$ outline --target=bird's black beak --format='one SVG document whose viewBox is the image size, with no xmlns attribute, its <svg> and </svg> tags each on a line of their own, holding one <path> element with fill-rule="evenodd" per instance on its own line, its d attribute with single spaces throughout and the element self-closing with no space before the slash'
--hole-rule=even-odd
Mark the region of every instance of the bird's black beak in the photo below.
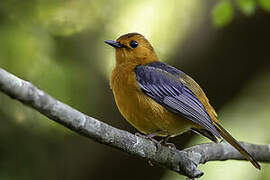
<svg viewBox="0 0 270 180">
<path fill-rule="evenodd" d="M 120 43 L 116 41 L 109 40 L 105 40 L 104 42 L 109 45 L 116 48 L 122 48 L 125 46 Z"/>
</svg>

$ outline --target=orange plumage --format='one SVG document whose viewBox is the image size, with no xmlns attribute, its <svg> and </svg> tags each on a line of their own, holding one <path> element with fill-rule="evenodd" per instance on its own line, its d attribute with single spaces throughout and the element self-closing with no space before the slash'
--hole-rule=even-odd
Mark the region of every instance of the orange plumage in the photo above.
<svg viewBox="0 0 270 180">
<path fill-rule="evenodd" d="M 164 130 L 159 133 L 160 136 L 175 135 L 182 133 L 190 128 L 192 124 L 192 122 L 184 118 L 180 117 L 166 109 L 161 105 L 157 103 L 149 97 L 148 97 L 141 91 L 135 78 L 134 69 L 138 64 L 133 63 L 126 63 L 126 62 L 121 65 L 117 65 L 114 69 L 112 73 L 111 80 L 111 87 L 113 91 L 114 97 L 119 110 L 126 120 L 136 128 L 136 129 L 145 134 L 151 134 L 160 130 Z"/>
<path fill-rule="evenodd" d="M 190 77 L 183 72 L 175 68 L 164 63 L 159 62 L 153 47 L 143 36 L 137 33 L 130 33 L 122 36 L 115 41 L 104 41 L 115 48 L 116 60 L 116 65 L 112 73 L 110 83 L 118 109 L 126 120 L 141 132 L 147 135 L 153 135 L 170 137 L 175 136 L 191 129 L 207 137 L 213 141 L 217 142 L 217 138 L 223 138 L 233 146 L 251 162 L 256 168 L 260 169 L 260 165 L 218 122 L 216 112 L 210 104 L 205 94 L 198 84 Z"/>
</svg>

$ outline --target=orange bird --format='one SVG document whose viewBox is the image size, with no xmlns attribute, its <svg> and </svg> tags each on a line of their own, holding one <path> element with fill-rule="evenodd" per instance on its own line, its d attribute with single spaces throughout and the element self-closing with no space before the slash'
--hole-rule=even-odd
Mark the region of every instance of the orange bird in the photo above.
<svg viewBox="0 0 270 180">
<path fill-rule="evenodd" d="M 248 160 L 257 168 L 260 169 L 258 162 L 240 145 L 238 141 L 233 138 L 219 123 L 217 119 L 217 115 L 214 109 L 209 103 L 209 101 L 205 94 L 198 84 L 189 76 L 183 72 L 167 64 L 158 61 L 158 58 L 153 48 L 147 39 L 139 33 L 130 33 L 120 36 L 116 41 L 108 40 L 104 42 L 115 48 L 116 61 L 116 65 L 112 73 L 110 83 L 118 109 L 126 120 L 147 137 L 151 139 L 155 136 L 165 137 L 165 142 L 169 138 L 180 134 L 190 129 L 206 137 L 215 142 L 219 142 L 217 138 L 223 138 L 234 147 Z"/>
</svg>

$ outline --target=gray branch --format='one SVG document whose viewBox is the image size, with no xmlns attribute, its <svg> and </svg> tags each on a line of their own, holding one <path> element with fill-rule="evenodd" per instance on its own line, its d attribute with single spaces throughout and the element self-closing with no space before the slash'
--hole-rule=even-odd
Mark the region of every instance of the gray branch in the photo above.
<svg viewBox="0 0 270 180">
<path fill-rule="evenodd" d="M 204 174 L 198 169 L 198 165 L 208 161 L 234 159 L 244 160 L 244 157 L 230 145 L 224 142 L 216 144 L 212 143 L 201 144 L 181 151 L 163 146 L 157 151 L 156 145 L 151 141 L 134 135 L 128 132 L 113 127 L 94 118 L 90 117 L 55 99 L 32 84 L 17 77 L 0 68 L 0 91 L 30 107 L 34 108 L 42 114 L 70 129 L 97 142 L 113 147 L 145 160 L 162 166 L 186 176 L 190 178 L 198 178 Z M 257 145 L 245 143 L 241 143 L 258 161 L 265 162 L 270 162 L 270 145 Z"/>
</svg>

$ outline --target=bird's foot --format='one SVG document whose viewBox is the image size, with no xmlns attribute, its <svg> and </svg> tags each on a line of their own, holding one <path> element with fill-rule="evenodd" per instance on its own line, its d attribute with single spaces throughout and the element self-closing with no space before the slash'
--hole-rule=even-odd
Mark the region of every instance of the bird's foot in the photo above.
<svg viewBox="0 0 270 180">
<path fill-rule="evenodd" d="M 136 136 L 144 138 L 150 140 L 155 144 L 157 151 L 159 151 L 161 147 L 161 144 L 155 139 L 153 138 L 160 132 L 151 133 L 153 134 L 144 135 L 140 133 L 136 132 L 138 133 L 135 133 Z"/>
<path fill-rule="evenodd" d="M 157 132 L 151 134 L 145 135 L 141 134 L 137 132 L 136 134 L 135 132 L 135 135 L 143 138 L 151 140 L 155 145 L 158 152 L 160 150 L 162 145 L 163 145 L 171 149 L 175 150 L 176 148 L 176 146 L 172 143 L 167 142 L 170 137 L 170 135 L 167 136 L 159 141 L 158 141 L 155 139 L 153 138 L 161 131 L 157 131 Z"/>
<path fill-rule="evenodd" d="M 176 147 L 173 143 L 169 143 L 168 142 L 164 143 L 164 145 L 165 146 L 171 149 L 175 150 L 176 148 Z"/>
<path fill-rule="evenodd" d="M 168 136 L 159 141 L 160 146 L 163 145 L 171 149 L 175 150 L 176 148 L 176 146 L 172 143 L 167 142 L 170 137 L 170 135 L 168 135 Z"/>
</svg>

